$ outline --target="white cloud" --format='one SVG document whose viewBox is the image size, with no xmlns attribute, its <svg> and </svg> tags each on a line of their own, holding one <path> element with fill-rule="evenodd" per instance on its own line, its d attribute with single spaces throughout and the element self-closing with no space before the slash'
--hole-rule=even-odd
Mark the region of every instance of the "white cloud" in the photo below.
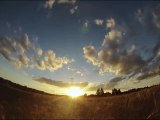
<svg viewBox="0 0 160 120">
<path fill-rule="evenodd" d="M 65 65 L 70 63 L 74 61 L 72 59 L 70 60 L 66 57 L 57 57 L 56 53 L 54 51 L 50 50 L 49 50 L 46 52 L 42 52 L 44 51 L 40 48 L 36 48 L 36 45 L 32 42 L 27 34 L 26 34 L 22 37 L 17 37 L 17 39 L 10 38 L 8 37 L 1 37 L 0 40 L 0 53 L 6 60 L 11 62 L 12 63 L 18 68 L 20 68 L 24 66 L 29 68 L 33 68 L 35 67 L 41 70 L 46 70 L 53 71 L 57 70 Z M 29 54 L 33 53 L 32 54 L 32 55 Z M 33 54 L 36 53 L 36 55 Z M 43 53 L 44 53 L 44 57 L 43 54 Z M 38 58 L 37 56 L 38 54 Z"/>
<path fill-rule="evenodd" d="M 42 56 L 43 52 L 44 51 L 40 48 L 38 48 L 37 50 L 37 54 L 40 58 Z"/>
<path fill-rule="evenodd" d="M 112 72 L 116 74 L 123 73 L 128 73 L 135 70 L 139 68 L 145 64 L 145 62 L 139 54 L 137 46 L 133 45 L 128 49 L 123 46 L 125 44 L 125 40 L 122 34 L 121 28 L 120 30 L 115 27 L 116 25 L 114 18 L 107 20 L 108 24 L 107 27 L 112 29 L 106 34 L 103 42 L 101 47 L 99 51 L 97 51 L 95 47 L 91 45 L 83 48 L 83 53 L 85 58 L 94 65 L 99 67 L 99 73 L 102 74 L 106 72 Z M 127 30 L 126 33 L 127 35 Z"/>
<path fill-rule="evenodd" d="M 0 52 L 4 58 L 10 61 L 11 59 L 11 51 L 8 49 L 4 47 L 2 48 L 0 48 Z"/>
<path fill-rule="evenodd" d="M 57 3 L 62 4 L 75 4 L 76 2 L 76 0 L 57 0 Z"/>
<path fill-rule="evenodd" d="M 44 5 L 44 8 L 52 9 L 53 5 L 55 2 L 55 0 L 47 0 Z"/>
<path fill-rule="evenodd" d="M 103 25 L 103 22 L 105 22 L 101 19 L 98 19 L 94 20 L 95 24 L 98 25 Z"/>
<path fill-rule="evenodd" d="M 68 66 L 67 69 L 81 76 L 82 78 L 84 75 L 85 74 L 81 71 L 74 68 L 72 68 Z"/>
<path fill-rule="evenodd" d="M 91 45 L 90 46 L 84 47 L 83 50 L 84 56 L 88 61 L 93 63 L 94 65 L 98 65 L 99 62 L 97 58 L 97 52 L 95 47 Z"/>
<path fill-rule="evenodd" d="M 37 64 L 39 69 L 44 70 L 46 69 L 45 64 L 46 63 L 42 60 L 37 60 Z"/>
<path fill-rule="evenodd" d="M 73 14 L 78 10 L 78 6 L 74 6 L 71 10 L 70 8 L 70 13 Z"/>
<path fill-rule="evenodd" d="M 153 16 L 153 22 L 157 28 L 160 28 L 160 15 L 153 12 L 152 14 Z"/>
<path fill-rule="evenodd" d="M 78 6 L 76 5 L 75 4 L 77 0 L 48 0 L 44 3 L 43 7 L 48 9 L 52 9 L 54 4 L 56 5 L 61 4 L 70 4 L 73 6 L 69 8 L 69 12 L 72 14 L 76 13 L 77 9 L 78 11 Z M 47 14 L 48 17 L 52 16 L 52 12 L 50 11 L 48 11 L 48 16 Z"/>
<path fill-rule="evenodd" d="M 23 54 L 24 55 L 19 55 L 19 59 L 22 64 L 24 65 L 28 65 L 28 64 L 30 60 L 27 55 Z"/>
<path fill-rule="evenodd" d="M 17 68 L 21 68 L 22 66 L 22 64 L 20 60 L 18 59 L 17 58 L 14 62 L 14 64 Z"/>
<path fill-rule="evenodd" d="M 106 23 L 106 27 L 109 28 L 115 28 L 115 24 L 116 26 L 115 21 L 112 17 L 111 19 L 108 19 Z"/>
<path fill-rule="evenodd" d="M 80 74 L 80 76 L 84 76 L 84 74 L 80 71 L 75 72 L 78 74 Z"/>
<path fill-rule="evenodd" d="M 38 69 L 39 68 L 42 70 L 47 70 L 51 71 L 51 72 L 63 67 L 64 65 L 70 63 L 71 61 L 66 57 L 58 57 L 55 55 L 57 54 L 53 52 L 55 51 L 49 50 L 45 53 L 44 60 L 37 60 Z"/>
</svg>

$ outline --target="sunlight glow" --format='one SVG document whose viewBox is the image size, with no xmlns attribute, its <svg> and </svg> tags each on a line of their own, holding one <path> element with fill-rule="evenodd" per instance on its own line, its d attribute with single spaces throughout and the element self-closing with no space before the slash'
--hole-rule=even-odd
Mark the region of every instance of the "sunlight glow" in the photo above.
<svg viewBox="0 0 160 120">
<path fill-rule="evenodd" d="M 72 97 L 73 98 L 80 96 L 84 94 L 84 92 L 81 88 L 77 87 L 72 87 L 67 90 L 67 95 Z"/>
</svg>

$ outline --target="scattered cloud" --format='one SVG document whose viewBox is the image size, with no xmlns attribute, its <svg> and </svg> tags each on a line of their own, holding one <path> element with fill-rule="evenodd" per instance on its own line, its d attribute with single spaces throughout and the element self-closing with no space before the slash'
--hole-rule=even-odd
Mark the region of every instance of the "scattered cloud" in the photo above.
<svg viewBox="0 0 160 120">
<path fill-rule="evenodd" d="M 100 19 L 95 19 L 94 21 L 96 25 L 103 25 L 104 20 Z"/>
<path fill-rule="evenodd" d="M 38 68 L 42 69 L 40 70 L 45 70 L 54 71 L 58 69 L 64 67 L 62 66 L 71 62 L 67 57 L 57 57 L 56 53 L 54 51 L 50 50 L 49 50 L 45 53 L 44 58 L 44 60 L 39 60 L 38 58 L 37 62 Z"/>
<path fill-rule="evenodd" d="M 9 49 L 5 48 L 1 48 L 0 51 L 0 52 L 4 58 L 8 60 L 9 61 L 11 61 L 11 57 L 12 59 L 11 54 L 11 53 Z"/>
<path fill-rule="evenodd" d="M 157 7 L 147 7 L 143 9 L 138 9 L 136 13 L 135 12 L 136 21 L 132 21 L 136 23 L 138 21 L 142 26 L 141 27 L 145 29 L 144 33 L 153 35 L 157 38 L 157 42 L 153 48 L 150 48 L 150 53 L 145 53 L 149 56 L 146 58 L 140 53 L 144 51 L 138 44 L 128 44 L 128 40 L 132 41 L 132 37 L 137 36 L 137 33 L 134 28 L 123 22 L 124 23 L 117 24 L 116 20 L 113 18 L 108 19 L 105 21 L 106 23 L 107 32 L 102 43 L 100 48 L 98 50 L 95 46 L 91 45 L 83 47 L 83 50 L 84 58 L 91 63 L 99 68 L 99 74 L 103 74 L 107 72 L 111 72 L 116 74 L 127 75 L 134 78 L 138 80 L 141 80 L 158 75 L 158 67 L 156 66 L 160 66 L 160 44 L 159 40 L 160 36 L 160 14 L 159 16 L 160 9 L 160 5 L 155 6 Z M 104 19 L 96 19 L 94 24 L 100 25 L 104 23 Z"/>
<path fill-rule="evenodd" d="M 14 38 L 4 37 L 0 37 L 0 53 L 6 60 L 11 62 L 12 63 L 18 68 L 20 68 L 24 66 L 27 67 L 32 67 L 30 68 L 36 67 L 41 70 L 45 70 L 54 71 L 58 69 L 63 67 L 66 64 L 68 64 L 73 61 L 71 60 L 70 60 L 66 57 L 57 57 L 56 53 L 54 51 L 50 50 L 43 52 L 44 51 L 40 48 L 37 48 L 33 41 L 31 41 L 28 35 L 29 34 L 25 34 L 21 37 Z M 32 53 L 32 55 L 27 53 Z M 36 52 L 36 56 L 35 54 Z"/>
<path fill-rule="evenodd" d="M 133 44 L 130 48 L 126 48 L 126 50 L 124 46 L 125 42 L 124 35 L 123 35 L 121 30 L 117 29 L 115 24 L 115 20 L 113 18 L 108 20 L 108 27 L 112 29 L 106 34 L 100 50 L 101 51 L 96 51 L 96 48 L 93 46 L 88 46 L 83 48 L 83 51 L 84 57 L 94 65 L 98 66 L 100 70 L 99 69 L 100 73 L 109 72 L 113 72 L 117 74 L 124 74 L 129 73 L 141 67 L 145 64 L 145 62 L 141 56 L 139 55 L 138 48 L 137 46 Z"/>
<path fill-rule="evenodd" d="M 106 23 L 106 27 L 109 28 L 113 29 L 113 27 L 114 29 L 116 24 L 114 19 L 112 18 L 110 19 L 108 19 Z"/>
<path fill-rule="evenodd" d="M 99 64 L 99 60 L 97 58 L 97 52 L 95 47 L 91 45 L 89 46 L 87 46 L 83 48 L 84 57 L 88 60 L 88 61 L 93 63 L 93 65 L 98 65 Z"/>
<path fill-rule="evenodd" d="M 91 22 L 88 20 L 86 19 L 82 21 L 82 25 L 81 29 L 83 33 L 88 33 L 90 29 L 91 25 Z"/>
<path fill-rule="evenodd" d="M 43 50 L 40 48 L 38 48 L 37 50 L 37 54 L 40 58 L 43 54 Z"/>
<path fill-rule="evenodd" d="M 137 76 L 135 76 L 137 80 L 142 80 L 152 77 L 159 75 L 160 75 L 160 67 L 155 68 L 157 69 L 147 71 L 145 72 L 141 72 L 137 74 L 135 75 Z"/>
<path fill-rule="evenodd" d="M 71 71 L 75 71 L 76 70 L 68 66 L 67 69 Z"/>
<path fill-rule="evenodd" d="M 103 83 L 89 83 L 87 87 L 86 86 L 86 90 L 91 91 L 95 91 L 100 88 L 103 88 L 105 90 L 111 90 L 117 86 L 119 82 L 120 82 L 125 78 L 121 77 L 114 77 L 116 78 L 111 78 L 113 79 L 109 80 L 109 82 Z"/>
<path fill-rule="evenodd" d="M 81 71 L 74 68 L 72 68 L 68 66 L 67 69 L 75 73 L 80 75 L 82 78 L 84 75 L 85 74 Z"/>
<path fill-rule="evenodd" d="M 57 3 L 62 4 L 75 4 L 76 2 L 76 0 L 57 0 Z"/>
<path fill-rule="evenodd" d="M 78 6 L 74 6 L 74 7 L 70 9 L 70 13 L 73 14 L 78 10 Z"/>
<path fill-rule="evenodd" d="M 52 9 L 54 4 L 71 4 L 72 6 L 73 7 L 69 9 L 69 12 L 72 14 L 76 13 L 76 12 L 78 9 L 78 5 L 75 5 L 75 4 L 77 0 L 49 0 L 45 1 L 45 3 L 43 5 L 43 7 L 48 9 Z M 51 16 L 51 11 L 49 11 L 48 14 L 48 16 Z"/>
<path fill-rule="evenodd" d="M 160 5 L 158 4 L 157 6 L 153 7 L 150 6 L 142 9 L 138 9 L 136 13 L 135 14 L 136 19 L 145 29 L 148 33 L 151 33 L 159 37 L 160 27 L 160 14 L 159 16 L 160 9 Z"/>
<path fill-rule="evenodd" d="M 53 6 L 55 2 L 55 0 L 47 0 L 43 6 L 44 6 L 44 8 L 52 9 Z"/>
<path fill-rule="evenodd" d="M 103 88 L 105 90 L 111 90 L 116 87 L 116 85 L 124 79 L 123 77 L 118 77 L 112 78 L 109 82 L 103 83 L 96 83 L 80 82 L 66 82 L 54 80 L 43 77 L 37 78 L 33 77 L 32 79 L 41 83 L 43 83 L 59 87 L 64 87 L 64 88 L 68 87 L 77 86 L 83 88 L 88 91 L 95 91 L 99 88 Z"/>
<path fill-rule="evenodd" d="M 87 87 L 86 88 L 87 91 L 95 91 L 100 88 L 103 88 L 105 91 L 105 88 L 106 84 L 104 83 L 89 83 Z"/>
<path fill-rule="evenodd" d="M 21 55 L 19 55 L 19 61 L 24 65 L 28 65 L 28 64 L 30 60 L 27 55 L 23 54 Z"/>
<path fill-rule="evenodd" d="M 66 87 L 77 86 L 83 88 L 87 86 L 88 84 L 88 82 L 66 82 L 54 80 L 43 77 L 39 78 L 32 78 L 33 80 L 43 83 L 56 86 L 59 87 Z"/>
<path fill-rule="evenodd" d="M 117 83 L 121 81 L 125 78 L 121 77 L 116 77 L 112 79 L 107 83 L 106 88 L 106 89 L 110 89 L 110 90 L 114 88 L 115 88 L 115 86 L 119 84 Z"/>
<path fill-rule="evenodd" d="M 80 76 L 84 76 L 84 74 L 80 71 L 75 72 L 78 74 L 80 74 Z"/>
</svg>

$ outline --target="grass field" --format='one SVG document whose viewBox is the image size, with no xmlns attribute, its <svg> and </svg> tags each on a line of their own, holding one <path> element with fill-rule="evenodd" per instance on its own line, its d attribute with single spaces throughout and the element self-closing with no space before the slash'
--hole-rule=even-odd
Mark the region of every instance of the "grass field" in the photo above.
<svg viewBox="0 0 160 120">
<path fill-rule="evenodd" d="M 7 85 L 0 85 L 0 119 L 160 119 L 160 85 L 155 86 L 135 92 L 127 94 L 114 96 L 104 97 L 81 97 L 74 99 L 67 96 L 61 96 L 51 95 L 43 93 L 39 93 L 21 89 L 18 89 L 12 85 L 7 84 Z"/>
</svg>

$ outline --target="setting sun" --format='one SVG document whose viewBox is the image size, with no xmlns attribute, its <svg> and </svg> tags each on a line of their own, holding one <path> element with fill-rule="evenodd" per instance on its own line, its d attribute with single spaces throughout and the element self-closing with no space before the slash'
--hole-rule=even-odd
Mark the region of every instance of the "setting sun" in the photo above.
<svg viewBox="0 0 160 120">
<path fill-rule="evenodd" d="M 68 89 L 67 94 L 69 96 L 73 97 L 74 98 L 80 96 L 84 94 L 84 92 L 81 88 L 77 87 L 72 87 Z"/>
</svg>

